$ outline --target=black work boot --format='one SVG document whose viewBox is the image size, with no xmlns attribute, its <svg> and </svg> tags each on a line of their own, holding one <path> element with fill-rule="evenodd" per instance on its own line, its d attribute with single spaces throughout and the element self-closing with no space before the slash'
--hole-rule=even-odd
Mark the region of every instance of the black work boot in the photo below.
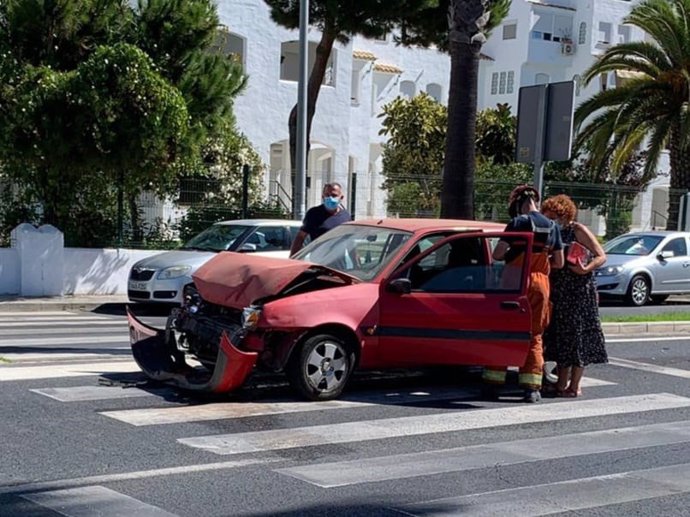
<svg viewBox="0 0 690 517">
<path fill-rule="evenodd" d="M 523 401 L 529 403 L 536 403 L 541 401 L 541 395 L 539 390 L 531 389 L 526 389 L 524 393 L 524 396 Z"/>
</svg>

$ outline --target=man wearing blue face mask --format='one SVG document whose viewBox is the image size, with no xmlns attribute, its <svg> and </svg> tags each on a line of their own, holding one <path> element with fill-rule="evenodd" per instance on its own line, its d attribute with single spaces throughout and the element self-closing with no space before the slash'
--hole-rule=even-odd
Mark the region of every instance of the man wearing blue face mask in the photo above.
<svg viewBox="0 0 690 517">
<path fill-rule="evenodd" d="M 302 248 L 305 239 L 308 235 L 312 241 L 338 225 L 353 220 L 347 209 L 342 204 L 343 197 L 341 184 L 335 183 L 325 184 L 322 194 L 322 204 L 310 208 L 305 215 L 302 226 L 292 243 L 290 255 L 293 255 Z"/>
</svg>

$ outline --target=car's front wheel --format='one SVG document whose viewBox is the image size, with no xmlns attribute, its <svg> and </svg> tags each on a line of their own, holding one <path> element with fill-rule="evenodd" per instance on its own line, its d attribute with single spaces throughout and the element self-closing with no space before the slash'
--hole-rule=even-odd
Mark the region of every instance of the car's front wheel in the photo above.
<svg viewBox="0 0 690 517">
<path fill-rule="evenodd" d="M 355 362 L 355 355 L 341 338 L 328 334 L 318 334 L 308 338 L 295 349 L 287 366 L 286 373 L 291 386 L 301 395 L 310 400 L 329 400 L 337 398 L 343 391 L 353 370 Z"/>
<path fill-rule="evenodd" d="M 650 284 L 648 279 L 642 275 L 635 275 L 630 283 L 626 297 L 626 300 L 629 305 L 638 306 L 643 306 L 649 301 L 650 293 Z"/>
</svg>

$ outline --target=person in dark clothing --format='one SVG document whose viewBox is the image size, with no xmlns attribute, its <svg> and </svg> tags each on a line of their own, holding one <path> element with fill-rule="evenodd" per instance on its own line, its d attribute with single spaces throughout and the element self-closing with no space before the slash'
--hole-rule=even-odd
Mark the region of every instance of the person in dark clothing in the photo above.
<svg viewBox="0 0 690 517">
<path fill-rule="evenodd" d="M 519 369 L 519 384 L 524 390 L 524 402 L 538 402 L 541 398 L 540 392 L 544 365 L 542 336 L 548 324 L 550 316 L 550 307 L 549 296 L 550 292 L 549 275 L 552 267 L 559 269 L 563 267 L 564 261 L 560 232 L 557 225 L 538 211 L 539 194 L 532 186 L 522 185 L 512 190 L 509 200 L 509 214 L 512 219 L 504 230 L 508 232 L 528 232 L 534 234 L 530 264 L 530 274 L 527 295 L 531 311 L 531 334 L 530 347 L 525 363 Z M 523 263 L 525 247 L 521 247 L 511 240 L 501 239 L 492 253 L 495 260 L 505 260 L 507 267 Z M 485 398 L 494 400 L 498 398 L 498 387 L 505 383 L 507 364 L 506 367 L 488 367 L 484 369 L 483 378 L 485 384 L 482 394 Z"/>
<path fill-rule="evenodd" d="M 322 204 L 311 208 L 306 213 L 300 230 L 293 241 L 290 253 L 291 257 L 302 248 L 307 235 L 312 241 L 340 224 L 353 220 L 347 209 L 342 204 L 343 197 L 341 184 L 333 182 L 325 185 L 322 194 Z"/>
</svg>

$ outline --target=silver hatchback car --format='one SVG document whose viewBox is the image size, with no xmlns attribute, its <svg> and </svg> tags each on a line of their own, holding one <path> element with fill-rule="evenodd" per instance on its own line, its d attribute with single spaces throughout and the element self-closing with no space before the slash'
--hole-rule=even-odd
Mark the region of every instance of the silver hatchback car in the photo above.
<svg viewBox="0 0 690 517">
<path fill-rule="evenodd" d="M 221 251 L 247 252 L 276 257 L 289 257 L 291 243 L 301 227 L 301 221 L 258 219 L 256 220 L 239 220 L 219 222 L 214 224 L 194 237 L 179 249 L 150 256 L 135 263 L 131 269 L 128 280 L 128 299 L 133 302 L 182 303 L 184 295 L 184 288 L 193 282 L 191 275 L 204 263 Z"/>
<path fill-rule="evenodd" d="M 650 231 L 623 234 L 606 243 L 603 247 L 607 255 L 607 263 L 595 272 L 595 277 L 598 291 L 601 297 L 623 297 L 628 305 L 642 306 L 649 302 L 662 303 L 669 295 L 690 293 L 690 257 L 688 253 L 690 246 L 690 232 Z"/>
</svg>

